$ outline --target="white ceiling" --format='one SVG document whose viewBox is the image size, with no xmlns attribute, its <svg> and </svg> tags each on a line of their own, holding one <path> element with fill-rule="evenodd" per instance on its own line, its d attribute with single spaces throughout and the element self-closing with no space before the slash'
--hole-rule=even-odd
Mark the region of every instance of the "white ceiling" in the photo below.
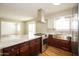
<svg viewBox="0 0 79 59">
<path fill-rule="evenodd" d="M 74 7 L 75 4 L 69 3 L 64 3 L 60 5 L 56 5 L 58 6 L 51 4 L 53 3 L 0 3 L 0 17 L 3 18 L 7 18 L 12 19 L 19 20 L 23 21 L 31 19 L 34 17 L 36 17 L 37 13 L 37 10 L 41 8 L 45 10 L 45 14 L 47 15 L 48 14 L 53 13 L 64 10 L 65 9 Z"/>
</svg>

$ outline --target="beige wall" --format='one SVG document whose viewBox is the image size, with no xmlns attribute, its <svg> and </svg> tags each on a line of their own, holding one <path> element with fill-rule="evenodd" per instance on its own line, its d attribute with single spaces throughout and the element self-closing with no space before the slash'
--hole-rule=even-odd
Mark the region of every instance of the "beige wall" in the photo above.
<svg viewBox="0 0 79 59">
<path fill-rule="evenodd" d="M 27 28 L 26 30 L 27 25 L 26 27 L 26 22 L 21 22 L 21 26 L 20 24 L 21 27 L 20 34 L 26 34 L 27 32 Z"/>
<path fill-rule="evenodd" d="M 36 22 L 36 33 L 46 33 L 47 31 L 47 23 Z"/>
<path fill-rule="evenodd" d="M 56 32 L 52 29 L 49 29 L 47 23 L 43 23 L 39 22 L 36 21 L 37 19 L 36 18 L 34 19 L 33 20 L 37 22 L 35 22 L 36 24 L 36 33 L 45 33 L 50 32 L 51 33 Z M 72 9 L 66 9 L 68 10 L 64 10 L 56 13 L 52 13 L 46 16 L 45 18 L 48 18 L 48 20 L 52 19 L 53 21 L 55 17 L 58 17 L 66 15 L 72 15 Z M 28 21 L 23 22 L 21 21 L 13 21 L 16 22 L 20 22 L 21 24 L 21 29 L 19 34 L 27 34 L 28 32 L 28 27 L 27 22 L 30 22 Z M 4 20 L 5 22 L 5 19 L 2 19 L 1 17 L 2 22 Z M 49 22 L 49 27 L 51 25 Z M 8 18 L 7 21 L 10 21 Z M 11 21 L 13 22 L 12 19 Z"/>
<path fill-rule="evenodd" d="M 0 38 L 1 36 L 1 19 L 0 21 Z"/>
<path fill-rule="evenodd" d="M 26 26 L 26 33 L 27 35 L 29 30 L 28 29 L 28 23 L 35 22 L 35 20 L 33 18 L 32 20 L 26 21 L 25 20 Z M 35 24 L 36 26 L 36 23 Z M 36 29 L 36 28 L 35 27 L 35 29 Z"/>
<path fill-rule="evenodd" d="M 54 13 L 52 13 L 47 16 L 48 18 L 48 20 L 53 20 L 53 21 L 57 19 L 56 18 L 63 16 L 67 17 L 71 17 L 71 21 L 72 19 L 73 14 L 72 16 L 73 12 L 73 9 L 68 9 L 66 10 L 61 11 Z M 58 32 L 55 30 L 54 29 L 53 25 L 54 27 L 54 23 L 52 21 L 52 26 L 51 25 L 51 21 L 49 24 L 48 22 L 48 26 L 51 26 L 51 27 L 47 27 L 47 32 L 49 33 L 63 33 L 61 32 L 58 31 Z M 66 33 L 68 33 L 67 31 Z"/>
<path fill-rule="evenodd" d="M 27 29 L 26 33 L 28 33 L 28 22 L 30 22 L 34 21 L 35 23 L 36 28 L 34 29 L 36 29 L 36 33 L 46 33 L 47 31 L 47 23 L 43 23 L 39 21 L 38 22 L 36 18 L 30 21 L 28 21 L 26 22 L 27 26 L 26 25 Z"/>
<path fill-rule="evenodd" d="M 64 16 L 72 15 L 73 13 L 73 8 L 68 9 L 57 12 L 48 14 L 46 17 L 48 18 L 52 18 L 53 16 L 53 18 L 57 17 Z"/>
</svg>

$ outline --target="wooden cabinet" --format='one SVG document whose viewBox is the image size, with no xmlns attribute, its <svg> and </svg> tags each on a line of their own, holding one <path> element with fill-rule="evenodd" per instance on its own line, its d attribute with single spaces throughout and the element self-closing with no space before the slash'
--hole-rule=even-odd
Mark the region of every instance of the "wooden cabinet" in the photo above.
<svg viewBox="0 0 79 59">
<path fill-rule="evenodd" d="M 23 43 L 21 43 L 17 45 L 11 46 L 3 49 L 3 55 L 6 56 L 31 56 L 39 54 L 41 49 L 40 48 L 41 43 L 40 39 L 42 38 L 36 38 L 38 39 L 34 39 Z"/>
<path fill-rule="evenodd" d="M 29 56 L 30 54 L 30 50 L 29 52 L 30 47 L 29 46 L 29 42 L 25 42 L 21 44 L 20 45 L 20 56 Z"/>
<path fill-rule="evenodd" d="M 48 45 L 52 46 L 63 49 L 69 51 L 71 51 L 70 47 L 71 48 L 70 44 L 71 46 L 71 43 L 67 40 L 65 40 L 54 38 L 50 35 L 48 39 Z"/>
<path fill-rule="evenodd" d="M 19 55 L 19 51 L 18 46 L 20 45 L 17 45 L 9 47 L 3 49 L 3 55 L 6 56 L 14 56 Z"/>
<path fill-rule="evenodd" d="M 52 39 L 53 39 L 52 35 L 49 35 L 48 38 L 48 45 L 53 46 L 53 42 L 54 43 Z"/>
<path fill-rule="evenodd" d="M 35 55 L 39 54 L 40 52 L 40 39 L 37 39 L 30 41 L 30 51 L 32 52 L 30 52 L 32 56 Z"/>
</svg>

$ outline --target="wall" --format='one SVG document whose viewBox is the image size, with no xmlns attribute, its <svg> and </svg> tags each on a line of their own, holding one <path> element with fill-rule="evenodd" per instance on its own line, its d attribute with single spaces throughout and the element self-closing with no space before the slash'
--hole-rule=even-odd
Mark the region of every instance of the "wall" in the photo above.
<svg viewBox="0 0 79 59">
<path fill-rule="evenodd" d="M 48 24 L 48 20 L 47 23 L 36 22 L 36 32 L 39 33 L 59 33 L 61 32 L 57 31 L 53 28 L 54 24 L 55 23 L 53 23 L 56 18 L 63 16 L 71 16 L 72 14 L 72 9 L 69 9 L 61 11 L 54 13 L 49 14 L 45 17 L 49 20 L 50 20 Z M 37 19 L 36 18 L 36 20 L 37 20 Z M 52 23 L 51 24 L 51 22 L 52 22 Z"/>
<path fill-rule="evenodd" d="M 47 23 L 36 22 L 36 33 L 47 33 Z"/>
<path fill-rule="evenodd" d="M 27 34 L 27 30 L 26 26 L 27 28 L 26 22 L 21 21 L 17 21 L 16 19 L 16 21 L 8 19 L 0 18 L 0 22 L 3 21 L 11 22 L 18 23 L 20 24 L 21 30 L 17 33 L 15 34 Z M 0 27 L 0 32 L 1 32 L 1 28 Z M 16 27 L 16 29 L 17 29 L 17 28 Z M 1 34 L 1 33 L 0 33 L 0 34 Z"/>
<path fill-rule="evenodd" d="M 0 41 L 1 39 L 1 19 L 0 21 Z"/>
<path fill-rule="evenodd" d="M 63 15 L 67 16 L 65 15 L 69 16 L 67 15 L 72 15 L 73 8 L 68 8 L 70 9 L 67 9 L 60 11 L 53 13 L 48 14 L 47 17 L 49 18 L 51 18 L 54 17 L 52 18 L 56 17 L 65 16 Z"/>
<path fill-rule="evenodd" d="M 54 33 L 58 32 L 53 29 L 48 28 L 48 27 L 47 23 L 36 22 L 36 33 L 48 33 L 46 32 L 50 33 L 49 32 L 51 33 L 56 32 Z M 56 13 L 52 13 L 47 15 L 46 18 L 48 18 L 48 20 L 51 20 L 49 19 L 54 20 L 54 18 L 66 15 L 68 15 L 72 14 L 72 9 L 66 9 L 68 10 L 64 10 Z M 28 32 L 28 27 L 27 22 L 29 21 L 23 22 L 20 21 L 21 25 L 21 30 L 19 34 L 27 34 Z M 53 27 L 54 26 L 51 26 L 55 24 L 51 24 L 49 21 L 49 26 Z M 36 21 L 36 17 L 35 19 L 32 19 Z M 8 18 L 7 21 L 9 21 Z M 15 22 L 20 22 L 18 21 L 17 21 Z M 4 18 L 3 20 L 5 20 Z M 12 20 L 12 22 L 13 22 L 13 21 Z"/>
<path fill-rule="evenodd" d="M 34 19 L 27 21 L 26 22 L 27 26 L 25 27 L 28 28 L 28 21 L 29 22 L 33 22 L 34 21 L 36 26 L 35 30 L 36 28 L 36 33 L 47 33 L 47 23 L 43 23 L 39 21 L 37 21 L 37 18 L 34 18 Z M 28 29 L 27 29 L 26 33 L 28 33 Z"/>
<path fill-rule="evenodd" d="M 0 21 L 0 37 L 1 35 L 1 19 Z"/>
<path fill-rule="evenodd" d="M 72 9 L 68 9 L 54 13 L 52 13 L 48 15 L 47 15 L 49 23 L 48 22 L 48 26 L 47 29 L 48 27 L 47 32 L 50 33 L 62 33 L 62 32 L 56 31 L 54 28 L 54 20 L 57 20 L 55 19 L 62 16 L 71 17 L 72 18 L 73 16 L 72 17 L 73 11 L 72 13 L 73 7 Z M 52 25 L 51 23 L 52 21 Z M 67 31 L 66 33 L 68 33 Z M 49 22 L 49 20 L 50 20 L 50 21 Z M 65 32 L 63 32 L 63 33 L 64 33 Z M 72 19 L 71 19 L 71 20 L 72 20 Z"/>
<path fill-rule="evenodd" d="M 31 22 L 35 22 L 35 18 L 27 21 L 25 21 L 25 24 L 24 24 L 26 28 L 24 29 L 27 31 L 25 31 L 27 35 L 29 30 L 28 29 L 28 23 Z M 36 23 L 35 24 L 36 26 Z"/>
<path fill-rule="evenodd" d="M 28 29 L 27 28 L 27 23 L 25 22 L 21 22 L 21 27 L 20 34 L 25 35 L 23 34 L 27 34 L 28 30 L 27 32 Z"/>
</svg>

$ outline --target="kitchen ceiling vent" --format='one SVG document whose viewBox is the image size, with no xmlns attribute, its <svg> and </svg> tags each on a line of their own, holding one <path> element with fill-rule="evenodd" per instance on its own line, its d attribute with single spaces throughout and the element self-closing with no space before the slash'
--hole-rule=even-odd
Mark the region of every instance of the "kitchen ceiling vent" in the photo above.
<svg viewBox="0 0 79 59">
<path fill-rule="evenodd" d="M 45 11 L 42 9 L 38 9 L 37 16 L 37 21 L 39 22 L 46 23 L 45 16 Z"/>
</svg>

